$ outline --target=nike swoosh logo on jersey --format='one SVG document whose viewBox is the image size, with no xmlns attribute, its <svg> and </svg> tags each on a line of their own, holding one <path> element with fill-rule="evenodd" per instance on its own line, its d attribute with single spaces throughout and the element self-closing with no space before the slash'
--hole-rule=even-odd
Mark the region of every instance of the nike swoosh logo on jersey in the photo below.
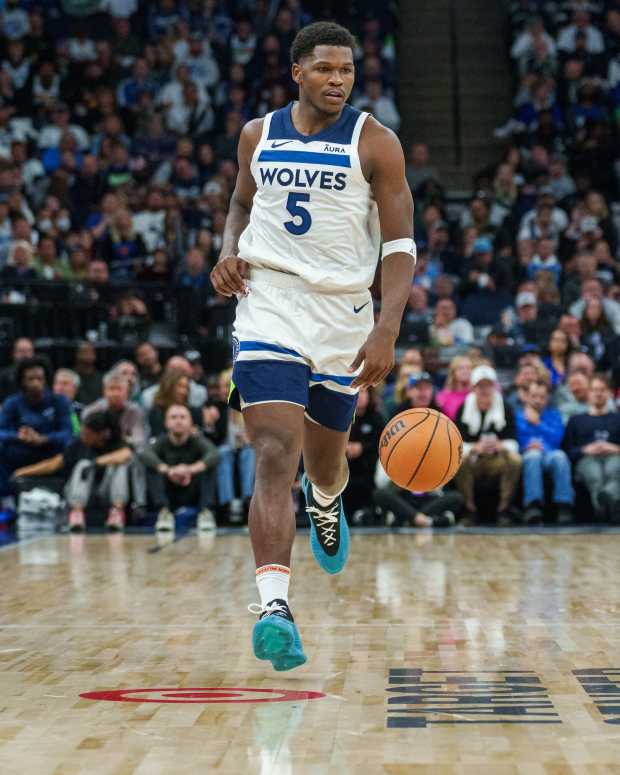
<svg viewBox="0 0 620 775">
<path fill-rule="evenodd" d="M 369 301 L 366 302 L 366 303 L 359 307 L 354 306 L 354 311 L 356 314 L 360 312 L 363 308 L 369 304 Z"/>
<path fill-rule="evenodd" d="M 273 140 L 271 148 L 278 148 L 290 143 L 293 140 L 287 140 L 289 141 L 284 141 L 276 143 L 277 142 Z"/>
</svg>

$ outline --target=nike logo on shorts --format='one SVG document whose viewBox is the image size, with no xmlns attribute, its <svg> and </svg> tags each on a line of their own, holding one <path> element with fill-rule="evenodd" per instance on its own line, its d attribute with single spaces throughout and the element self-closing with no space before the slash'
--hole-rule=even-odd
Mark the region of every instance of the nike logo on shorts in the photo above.
<svg viewBox="0 0 620 775">
<path fill-rule="evenodd" d="M 276 143 L 277 142 L 273 140 L 271 148 L 278 148 L 285 145 L 293 141 L 291 140 L 287 140 L 289 141 L 284 141 Z"/>
<path fill-rule="evenodd" d="M 356 314 L 358 313 L 365 307 L 369 304 L 369 301 L 367 301 L 367 302 L 359 307 L 354 306 L 354 311 Z"/>
</svg>

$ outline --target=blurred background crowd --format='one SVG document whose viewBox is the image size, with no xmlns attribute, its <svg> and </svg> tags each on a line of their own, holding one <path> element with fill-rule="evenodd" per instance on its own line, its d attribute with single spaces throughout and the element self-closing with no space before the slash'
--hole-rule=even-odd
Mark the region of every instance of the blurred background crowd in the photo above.
<svg viewBox="0 0 620 775">
<path fill-rule="evenodd" d="M 290 76 L 289 47 L 298 29 L 311 21 L 332 17 L 357 34 L 356 85 L 350 101 L 399 132 L 396 6 L 376 0 L 343 2 L 286 0 L 6 0 L 0 4 L 0 342 L 0 496 L 10 496 L 23 486 L 22 468 L 43 464 L 71 487 L 73 526 L 80 530 L 80 516 L 97 483 L 109 502 L 108 527 L 120 528 L 155 508 L 160 528 L 171 529 L 174 511 L 194 505 L 204 529 L 242 519 L 253 487 L 253 456 L 239 416 L 227 407 L 233 303 L 214 293 L 208 275 L 219 254 L 228 203 L 236 176 L 236 146 L 243 122 L 288 104 L 296 96 Z M 414 195 L 418 265 L 398 341 L 396 369 L 384 386 L 362 392 L 348 450 L 352 472 L 346 503 L 355 524 L 442 526 L 491 520 L 500 524 L 620 520 L 620 252 L 620 1 L 582 2 L 512 0 L 508 49 L 514 68 L 514 114 L 495 133 L 497 162 L 477 173 L 469 201 L 454 203 L 424 143 L 406 146 L 407 178 Z M 377 441 L 386 419 L 411 406 L 438 408 L 457 422 L 465 440 L 465 461 L 451 489 L 433 494 L 409 494 L 388 483 L 377 466 Z M 380 277 L 373 286 L 376 313 L 380 308 Z"/>
</svg>

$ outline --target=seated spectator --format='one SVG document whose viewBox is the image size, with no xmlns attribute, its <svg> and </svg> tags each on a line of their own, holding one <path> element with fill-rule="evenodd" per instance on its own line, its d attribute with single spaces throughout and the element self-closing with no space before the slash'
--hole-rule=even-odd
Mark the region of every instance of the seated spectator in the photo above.
<svg viewBox="0 0 620 775">
<path fill-rule="evenodd" d="M 444 348 L 459 347 L 465 347 L 473 342 L 473 328 L 470 321 L 457 317 L 456 305 L 452 299 L 441 299 L 436 306 L 433 322 L 430 328 L 430 334 L 431 344 Z"/>
<path fill-rule="evenodd" d="M 412 373 L 408 378 L 405 394 L 405 400 L 395 409 L 395 414 L 414 408 L 432 408 L 437 410 L 438 408 L 435 402 L 434 393 L 435 390 L 432 376 L 427 371 L 416 373 Z"/>
<path fill-rule="evenodd" d="M 592 297 L 587 300 L 580 323 L 581 325 L 581 344 L 586 347 L 594 361 L 598 363 L 605 358 L 607 346 L 615 334 L 606 315 L 602 300 L 596 297 Z"/>
<path fill-rule="evenodd" d="M 140 404 L 139 400 L 140 396 L 138 370 L 135 364 L 129 360 L 120 360 L 115 363 L 111 371 L 125 379 L 128 383 L 129 395 L 129 400 Z"/>
<path fill-rule="evenodd" d="M 471 380 L 472 366 L 471 359 L 466 356 L 455 356 L 450 363 L 446 382 L 443 389 L 437 394 L 436 402 L 440 410 L 454 421 L 458 410 L 471 390 Z"/>
<path fill-rule="evenodd" d="M 125 508 L 129 498 L 129 465 L 132 455 L 131 449 L 123 442 L 117 420 L 108 412 L 92 412 L 82 423 L 79 439 L 75 440 L 62 452 L 37 464 L 24 467 L 15 472 L 15 477 L 43 476 L 62 471 L 67 482 L 65 488 L 65 498 L 70 509 L 68 517 L 69 528 L 73 532 L 82 532 L 86 526 L 85 512 L 96 486 L 98 495 L 110 505 L 105 526 L 111 531 L 123 531 L 125 524 Z"/>
<path fill-rule="evenodd" d="M 565 211 L 555 203 L 555 198 L 550 188 L 540 190 L 536 203 L 536 207 L 528 211 L 521 220 L 518 231 L 518 240 L 531 240 L 550 239 L 557 241 L 569 225 L 568 217 Z"/>
<path fill-rule="evenodd" d="M 191 288 L 200 293 L 203 303 L 206 295 L 214 295 L 213 287 L 210 280 L 206 265 L 204 254 L 197 247 L 189 250 L 184 260 L 184 264 L 178 276 L 177 283 L 181 288 Z"/>
<path fill-rule="evenodd" d="M 620 303 L 610 298 L 604 296 L 602 283 L 597 279 L 591 279 L 582 283 L 581 288 L 581 298 L 569 307 L 570 314 L 578 319 L 582 319 L 588 299 L 595 298 L 601 300 L 605 315 L 611 327 L 616 334 L 620 334 Z"/>
<path fill-rule="evenodd" d="M 174 404 L 188 407 L 193 423 L 194 434 L 203 428 L 203 419 L 201 409 L 188 406 L 189 388 L 190 381 L 185 372 L 167 368 L 162 375 L 153 401 L 153 405 L 148 412 L 148 421 L 151 437 L 157 437 L 165 433 L 165 419 L 168 408 Z"/>
<path fill-rule="evenodd" d="M 111 330 L 115 339 L 122 341 L 130 341 L 148 336 L 150 321 L 150 316 L 147 305 L 139 295 L 131 290 L 126 290 L 119 294 L 115 302 L 110 309 Z"/>
<path fill-rule="evenodd" d="M 590 23 L 591 20 L 589 11 L 577 8 L 574 12 L 573 23 L 561 29 L 558 35 L 558 50 L 565 52 L 575 52 L 577 45 L 577 39 L 580 34 L 585 35 L 585 47 L 587 52 L 591 54 L 601 54 L 604 50 L 604 39 L 600 30 Z"/>
<path fill-rule="evenodd" d="M 589 394 L 589 410 L 587 414 L 583 414 L 572 416 L 567 424 L 564 441 L 564 448 L 575 467 L 575 478 L 588 489 L 596 517 L 600 519 L 620 523 L 620 412 L 609 410 L 609 400 L 611 396 L 609 382 L 605 376 L 597 374 L 592 378 Z"/>
<path fill-rule="evenodd" d="M 588 400 L 590 385 L 590 378 L 586 373 L 580 370 L 575 370 L 570 373 L 567 379 L 566 384 L 561 386 L 556 392 L 554 398 L 554 403 L 560 414 L 564 425 L 573 416 L 587 412 L 589 408 Z"/>
<path fill-rule="evenodd" d="M 14 340 L 12 351 L 12 361 L 11 365 L 4 367 L 0 372 L 0 405 L 10 395 L 18 391 L 18 387 L 16 379 L 18 366 L 21 361 L 33 358 L 35 353 L 32 340 L 26 337 L 20 337 Z"/>
<path fill-rule="evenodd" d="M 408 379 L 412 374 L 424 371 L 424 364 L 422 353 L 417 349 L 412 348 L 405 351 L 398 364 L 394 383 L 386 385 L 383 394 L 384 414 L 386 418 L 391 418 L 396 414 L 399 406 L 405 401 Z"/>
<path fill-rule="evenodd" d="M 367 79 L 364 85 L 364 93 L 354 103 L 354 107 L 370 112 L 379 122 L 396 132 L 400 125 L 401 119 L 394 101 L 391 97 L 383 93 L 383 88 L 380 79 Z"/>
<path fill-rule="evenodd" d="M 110 371 L 103 377 L 103 397 L 83 409 L 82 415 L 85 420 L 91 413 L 108 411 L 118 422 L 123 441 L 137 450 L 146 443 L 146 423 L 143 409 L 137 404 L 129 400 L 129 383 L 123 375 L 116 371 Z"/>
<path fill-rule="evenodd" d="M 454 481 L 464 498 L 468 519 L 475 519 L 476 509 L 474 494 L 476 481 L 483 478 L 499 479 L 498 524 L 511 524 L 510 506 L 519 480 L 521 460 L 516 439 L 516 427 L 513 412 L 503 399 L 497 387 L 497 376 L 493 368 L 482 364 L 473 370 L 471 381 L 473 392 L 469 394 L 457 412 L 456 423 L 463 438 L 463 461 Z"/>
<path fill-rule="evenodd" d="M 557 525 L 564 525 L 572 523 L 574 518 L 573 511 L 575 496 L 571 480 L 571 468 L 569 459 L 560 448 L 564 433 L 564 427 L 560 413 L 549 405 L 549 389 L 547 383 L 541 380 L 531 382 L 528 389 L 525 406 L 516 413 L 517 435 L 520 451 L 523 457 L 524 521 L 528 525 L 542 523 L 545 496 L 543 476 L 545 472 L 551 475 L 553 486 L 552 500 L 557 510 Z"/>
<path fill-rule="evenodd" d="M 52 390 L 54 394 L 64 396 L 70 402 L 71 422 L 72 428 L 74 435 L 78 435 L 80 430 L 80 418 L 83 407 L 81 403 L 76 400 L 76 396 L 80 386 L 80 377 L 76 372 L 70 369 L 61 368 L 55 371 Z"/>
<path fill-rule="evenodd" d="M 430 164 L 430 156 L 428 146 L 423 143 L 414 143 L 410 149 L 409 160 L 406 166 L 406 175 L 407 181 L 412 192 L 415 192 L 417 188 L 430 179 L 440 181 L 438 170 Z"/>
<path fill-rule="evenodd" d="M 452 490 L 447 492 L 437 491 L 430 493 L 415 493 L 399 487 L 389 480 L 386 474 L 382 470 L 379 476 L 379 486 L 374 490 L 373 497 L 374 504 L 382 509 L 386 516 L 386 525 L 398 527 L 404 526 L 441 528 L 452 527 L 463 508 L 464 501 L 463 497 L 459 492 Z M 389 519 L 390 512 L 393 517 L 393 522 Z"/>
<path fill-rule="evenodd" d="M 135 359 L 138 366 L 140 389 L 143 390 L 148 387 L 157 383 L 161 376 L 163 371 L 159 358 L 159 354 L 156 348 L 150 342 L 142 342 L 136 346 L 134 353 Z"/>
<path fill-rule="evenodd" d="M 520 364 L 511 386 L 505 399 L 508 404 L 515 414 L 526 405 L 528 390 L 531 383 L 542 379 L 545 381 L 549 381 L 549 375 L 545 367 L 538 363 L 534 362 L 520 362 Z"/>
<path fill-rule="evenodd" d="M 139 263 L 148 254 L 140 234 L 135 231 L 133 225 L 133 217 L 130 211 L 125 209 L 121 209 L 116 212 L 112 224 L 102 242 L 99 255 L 108 263 L 111 275 L 116 280 L 133 278 L 134 273 Z"/>
<path fill-rule="evenodd" d="M 500 257 L 494 255 L 491 238 L 483 237 L 475 240 L 471 257 L 464 262 L 461 269 L 461 280 L 460 291 L 463 296 L 473 295 L 481 290 L 494 292 L 506 290 L 510 287 L 512 280 L 510 267 L 507 262 Z"/>
<path fill-rule="evenodd" d="M 36 272 L 39 279 L 61 281 L 67 277 L 67 264 L 59 258 L 57 252 L 56 241 L 50 237 L 42 237 L 39 242 L 37 255 L 32 265 Z"/>
<path fill-rule="evenodd" d="M 100 397 L 102 390 L 102 376 L 96 367 L 96 363 L 97 357 L 94 345 L 90 342 L 84 341 L 78 345 L 75 356 L 74 370 L 80 378 L 80 387 L 76 397 L 79 402 L 84 405 L 91 404 Z"/>
<path fill-rule="evenodd" d="M 213 530 L 217 526 L 211 509 L 215 504 L 215 468 L 218 458 L 218 452 L 214 445 L 204 437 L 192 433 L 193 420 L 187 407 L 174 404 L 168 408 L 165 418 L 166 433 L 152 440 L 142 452 L 141 457 L 147 468 L 150 496 L 158 512 L 156 531 L 173 531 L 175 526 L 173 512 L 183 507 L 194 507 L 198 509 L 198 530 Z"/>
<path fill-rule="evenodd" d="M 165 370 L 175 370 L 182 371 L 190 379 L 188 404 L 190 407 L 201 408 L 205 403 L 207 399 L 207 391 L 205 387 L 196 383 L 192 379 L 192 367 L 188 360 L 182 356 L 172 356 L 166 363 Z M 154 397 L 158 389 L 158 385 L 152 385 L 143 392 L 141 397 L 142 405 L 147 411 L 153 406 Z"/>
<path fill-rule="evenodd" d="M 541 239 L 537 241 L 534 254 L 526 267 L 526 271 L 527 279 L 535 280 L 540 273 L 545 272 L 550 273 L 557 288 L 559 284 L 562 268 L 560 263 L 556 254 L 556 242 L 551 239 Z"/>
<path fill-rule="evenodd" d="M 9 287 L 11 283 L 22 283 L 35 281 L 37 278 L 37 272 L 33 265 L 34 252 L 31 244 L 25 240 L 17 240 L 12 243 L 9 253 L 8 264 L 0 271 L 0 276 L 5 290 Z"/>
<path fill-rule="evenodd" d="M 543 359 L 543 363 L 549 372 L 551 380 L 551 386 L 552 390 L 562 384 L 566 380 L 568 360 L 571 352 L 570 340 L 565 332 L 558 328 L 551 333 L 548 345 L 548 355 Z"/>
<path fill-rule="evenodd" d="M 539 314 L 539 309 L 536 295 L 530 291 L 522 291 L 517 294 L 515 302 L 517 319 L 508 334 L 520 345 L 531 343 L 541 347 L 548 339 L 555 321 L 542 318 Z"/>
<path fill-rule="evenodd" d="M 49 388 L 49 365 L 43 358 L 32 357 L 18 361 L 16 373 L 16 383 L 19 391 L 6 399 L 0 411 L 0 496 L 10 494 L 9 478 L 12 472 L 21 467 L 36 463 L 64 450 L 73 438 L 70 415 L 70 405 L 65 397 L 53 394 Z"/>
<path fill-rule="evenodd" d="M 346 449 L 346 456 L 349 463 L 349 483 L 343 495 L 346 512 L 351 515 L 353 523 L 359 524 L 370 518 L 369 507 L 372 503 L 372 496 L 374 488 L 374 476 L 378 458 L 378 448 L 380 436 L 385 424 L 385 420 L 378 409 L 376 396 L 374 388 L 362 388 L 359 392 L 355 415 Z"/>
<path fill-rule="evenodd" d="M 432 312 L 428 304 L 428 291 L 423 286 L 413 284 L 410 290 L 408 301 L 404 313 L 398 339 L 400 343 L 404 344 L 427 343 L 429 334 L 428 330 L 432 317 Z"/>
</svg>

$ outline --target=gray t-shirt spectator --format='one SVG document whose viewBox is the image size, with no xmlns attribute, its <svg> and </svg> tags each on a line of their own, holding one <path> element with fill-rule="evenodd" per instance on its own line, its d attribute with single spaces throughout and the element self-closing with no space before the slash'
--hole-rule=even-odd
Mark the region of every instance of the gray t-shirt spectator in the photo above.
<svg viewBox="0 0 620 775">
<path fill-rule="evenodd" d="M 144 410 L 136 403 L 128 401 L 119 413 L 119 423 L 123 439 L 129 443 L 136 449 L 144 445 L 147 438 L 147 424 Z M 106 398 L 101 398 L 84 408 L 82 416 L 85 418 L 94 412 L 109 411 L 114 412 L 110 408 Z"/>
</svg>

